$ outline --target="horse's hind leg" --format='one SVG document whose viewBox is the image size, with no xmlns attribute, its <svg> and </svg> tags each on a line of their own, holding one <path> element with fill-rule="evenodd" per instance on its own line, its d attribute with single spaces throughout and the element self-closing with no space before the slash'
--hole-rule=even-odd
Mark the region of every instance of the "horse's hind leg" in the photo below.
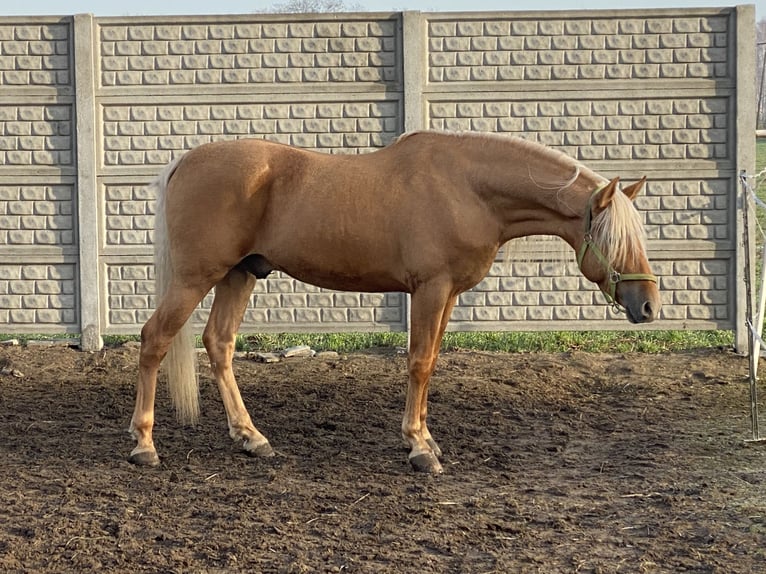
<svg viewBox="0 0 766 574">
<path fill-rule="evenodd" d="M 259 456 L 270 456 L 274 453 L 267 439 L 255 428 L 244 404 L 233 373 L 232 362 L 235 346 L 235 338 L 251 293 L 255 283 L 255 278 L 241 268 L 235 267 L 220 281 L 216 284 L 214 300 L 208 322 L 203 334 L 203 340 L 227 415 L 230 436 L 234 439 L 243 441 L 244 450 L 250 455 Z"/>
<path fill-rule="evenodd" d="M 183 287 L 172 283 L 161 303 L 141 330 L 141 346 L 139 362 L 139 379 L 136 392 L 136 401 L 130 425 L 130 431 L 138 445 L 131 451 L 129 461 L 142 466 L 155 466 L 159 464 L 159 459 L 153 442 L 152 433 L 154 422 L 154 410 L 157 376 L 161 361 L 165 356 L 173 339 L 180 330 L 208 289 Z"/>
</svg>

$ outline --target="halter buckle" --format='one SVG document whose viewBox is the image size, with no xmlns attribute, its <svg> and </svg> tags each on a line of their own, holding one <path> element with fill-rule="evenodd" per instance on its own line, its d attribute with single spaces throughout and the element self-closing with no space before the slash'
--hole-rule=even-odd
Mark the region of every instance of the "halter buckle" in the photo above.
<svg viewBox="0 0 766 574">
<path fill-rule="evenodd" d="M 613 299 L 610 305 L 614 313 L 622 313 L 624 314 L 627 313 L 626 309 L 615 300 L 617 299 Z"/>
</svg>

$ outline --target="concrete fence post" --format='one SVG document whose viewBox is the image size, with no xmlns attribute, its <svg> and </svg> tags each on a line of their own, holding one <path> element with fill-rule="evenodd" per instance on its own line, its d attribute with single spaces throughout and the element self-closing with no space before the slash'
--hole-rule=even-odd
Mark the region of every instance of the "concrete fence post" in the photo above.
<svg viewBox="0 0 766 574">
<path fill-rule="evenodd" d="M 419 11 L 406 11 L 402 13 L 403 25 L 403 52 L 402 56 L 403 68 L 403 82 L 404 132 L 426 129 L 423 90 L 426 79 L 426 35 L 423 27 L 425 21 Z"/>
<path fill-rule="evenodd" d="M 734 153 L 737 163 L 732 185 L 733 205 L 739 205 L 740 188 L 737 178 L 741 171 L 752 174 L 755 169 L 755 136 L 754 132 L 756 120 L 755 67 L 755 7 L 751 5 L 739 5 L 733 15 L 736 19 L 736 54 L 733 58 L 736 66 L 736 93 L 735 97 L 736 147 Z M 738 352 L 746 353 L 749 334 L 747 328 L 744 250 L 738 248 L 737 253 L 742 254 L 737 259 L 735 267 L 737 292 L 735 299 L 736 310 L 735 345 Z M 743 211 L 748 205 L 741 205 L 735 210 L 737 243 L 746 241 L 743 225 Z M 751 244 L 743 246 L 754 255 L 754 244 L 752 240 L 755 234 L 750 233 Z"/>
<path fill-rule="evenodd" d="M 402 33 L 403 37 L 402 48 L 403 84 L 403 93 L 404 133 L 426 129 L 423 90 L 426 79 L 427 62 L 426 57 L 426 35 L 424 29 L 425 20 L 419 11 L 403 11 L 402 16 Z M 408 337 L 408 349 L 409 343 L 411 320 L 411 302 L 410 297 L 408 293 L 403 299 Z"/>
<path fill-rule="evenodd" d="M 94 23 L 92 14 L 74 15 L 74 46 L 76 126 L 75 142 L 77 174 L 76 183 L 79 259 L 79 300 L 81 339 L 82 349 L 90 351 L 98 350 L 103 346 L 101 318 L 101 286 L 98 257 L 99 245 L 99 211 L 98 207 L 95 85 L 94 68 L 94 56 L 97 51 L 93 33 Z"/>
</svg>

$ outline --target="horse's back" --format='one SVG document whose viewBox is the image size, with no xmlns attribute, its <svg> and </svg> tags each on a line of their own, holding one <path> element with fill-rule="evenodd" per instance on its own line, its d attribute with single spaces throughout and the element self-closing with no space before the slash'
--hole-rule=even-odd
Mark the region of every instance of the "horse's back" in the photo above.
<svg viewBox="0 0 766 574">
<path fill-rule="evenodd" d="M 249 255 L 256 254 L 270 266 L 311 283 L 345 288 L 344 276 L 358 282 L 360 274 L 371 273 L 387 290 L 403 288 L 398 279 L 382 278 L 375 261 L 384 261 L 392 267 L 397 254 L 391 241 L 396 233 L 398 217 L 390 191 L 395 188 L 386 163 L 361 156 L 335 156 L 256 139 L 244 139 L 205 144 L 190 151 L 184 156 L 170 182 L 167 198 L 168 225 L 185 258 L 202 257 L 208 261 L 194 266 L 213 265 L 234 266 Z M 215 245 L 216 249 L 199 249 L 200 245 Z M 372 263 L 361 264 L 372 256 Z"/>
</svg>

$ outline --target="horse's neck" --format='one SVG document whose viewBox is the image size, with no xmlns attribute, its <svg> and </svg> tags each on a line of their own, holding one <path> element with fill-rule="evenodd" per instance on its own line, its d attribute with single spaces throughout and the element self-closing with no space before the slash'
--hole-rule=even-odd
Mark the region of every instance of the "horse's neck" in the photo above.
<svg viewBox="0 0 766 574">
<path fill-rule="evenodd" d="M 481 196 L 498 219 L 504 234 L 503 240 L 530 235 L 556 235 L 572 244 L 573 238 L 579 231 L 580 221 L 585 211 L 589 194 L 598 184 L 600 177 L 590 170 L 559 157 L 535 146 L 514 149 L 501 140 L 497 142 L 488 142 L 484 150 L 478 151 L 473 159 L 477 166 L 474 191 Z"/>
</svg>

